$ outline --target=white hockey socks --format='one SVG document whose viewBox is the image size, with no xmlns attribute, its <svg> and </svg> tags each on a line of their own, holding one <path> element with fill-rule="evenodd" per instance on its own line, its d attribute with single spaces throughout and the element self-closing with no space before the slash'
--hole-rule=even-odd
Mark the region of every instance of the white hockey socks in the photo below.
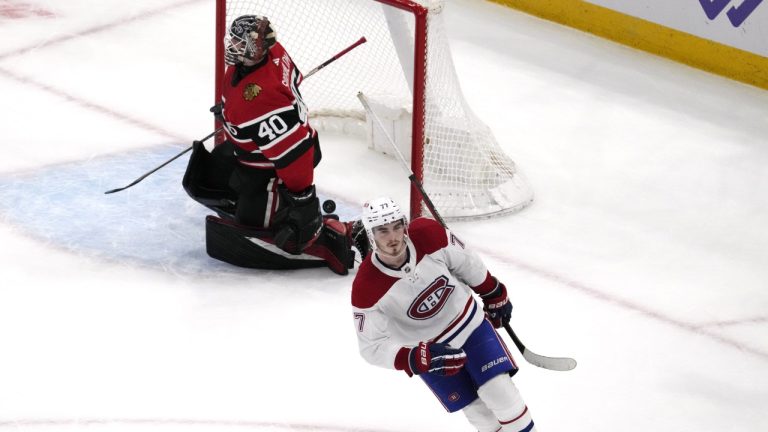
<svg viewBox="0 0 768 432">
<path fill-rule="evenodd" d="M 504 373 L 495 377 L 479 388 L 477 393 L 489 410 L 493 412 L 501 425 L 502 431 L 507 432 L 536 432 L 536 430 L 531 415 L 518 390 L 509 376 Z"/>
<path fill-rule="evenodd" d="M 497 432 L 501 430 L 501 426 L 497 417 L 485 404 L 480 398 L 478 398 L 462 410 L 469 422 L 476 428 L 478 432 Z"/>
</svg>

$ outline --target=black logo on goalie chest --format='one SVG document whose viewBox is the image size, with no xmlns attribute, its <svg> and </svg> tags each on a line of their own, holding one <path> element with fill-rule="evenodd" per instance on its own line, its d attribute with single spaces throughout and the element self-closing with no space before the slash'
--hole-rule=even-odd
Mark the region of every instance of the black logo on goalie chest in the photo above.
<svg viewBox="0 0 768 432">
<path fill-rule="evenodd" d="M 440 276 L 431 283 L 426 289 L 422 291 L 412 303 L 408 310 L 408 316 L 413 319 L 418 320 L 423 320 L 431 318 L 439 312 L 445 304 L 455 287 L 448 284 L 448 278 L 445 276 Z"/>
</svg>

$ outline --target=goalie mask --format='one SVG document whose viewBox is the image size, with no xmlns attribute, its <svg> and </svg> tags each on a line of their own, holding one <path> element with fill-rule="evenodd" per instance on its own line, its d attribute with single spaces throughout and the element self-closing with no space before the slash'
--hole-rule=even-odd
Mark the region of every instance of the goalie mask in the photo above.
<svg viewBox="0 0 768 432">
<path fill-rule="evenodd" d="M 407 235 L 408 220 L 398 204 L 394 202 L 391 198 L 383 197 L 366 202 L 363 207 L 362 222 L 371 245 L 371 249 L 375 251 L 378 247 L 375 242 L 373 230 L 377 227 L 401 220 L 403 221 Z"/>
<path fill-rule="evenodd" d="M 237 65 L 242 64 L 246 66 L 253 66 L 263 59 L 267 52 L 276 42 L 276 34 L 267 18 L 263 16 L 251 15 L 244 15 L 235 19 L 232 23 L 224 41 L 225 45 L 225 62 L 229 65 Z"/>
</svg>

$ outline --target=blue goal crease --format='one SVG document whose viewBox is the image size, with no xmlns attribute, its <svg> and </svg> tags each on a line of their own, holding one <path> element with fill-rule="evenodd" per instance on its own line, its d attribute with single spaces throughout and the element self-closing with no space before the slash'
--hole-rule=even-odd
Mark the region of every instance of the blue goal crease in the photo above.
<svg viewBox="0 0 768 432">
<path fill-rule="evenodd" d="M 58 165 L 18 174 L 0 174 L 0 216 L 4 222 L 20 227 L 27 234 L 52 245 L 79 254 L 113 261 L 128 262 L 174 272 L 194 274 L 216 271 L 242 271 L 212 259 L 205 252 L 204 217 L 212 212 L 188 197 L 181 185 L 188 157 L 181 158 L 164 167 L 128 189 L 107 195 L 105 191 L 126 185 L 178 153 L 178 147 L 160 146 L 142 150 Z M 337 205 L 336 213 L 344 220 L 360 215 L 357 205 L 344 202 L 319 190 L 320 200 L 333 199 Z"/>
</svg>

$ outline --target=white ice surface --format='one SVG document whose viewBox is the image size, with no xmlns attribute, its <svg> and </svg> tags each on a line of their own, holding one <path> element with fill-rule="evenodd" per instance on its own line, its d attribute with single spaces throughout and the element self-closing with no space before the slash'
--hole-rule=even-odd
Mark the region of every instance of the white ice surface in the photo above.
<svg viewBox="0 0 768 432">
<path fill-rule="evenodd" d="M 368 365 L 358 356 L 349 304 L 351 277 L 338 277 L 326 269 L 286 272 L 240 270 L 206 258 L 203 242 L 203 209 L 187 198 L 179 185 L 186 157 L 124 192 L 105 196 L 102 191 L 124 185 L 211 131 L 213 1 L 12 1 L 4 4 L 35 5 L 56 14 L 55 18 L 0 19 L 0 129 L 3 133 L 0 181 L 0 431 L 225 431 L 471 431 L 463 416 L 446 414 L 419 380 Z M 530 179 L 537 196 L 533 205 L 519 214 L 498 219 L 453 224 L 453 230 L 484 257 L 490 269 L 509 287 L 515 308 L 512 323 L 529 348 L 542 354 L 572 356 L 580 362 L 572 373 L 549 372 L 524 363 L 516 379 L 540 431 L 768 431 L 768 93 L 481 1 L 451 0 L 446 12 L 456 64 L 468 100 Z M 382 193 L 405 201 L 408 185 L 397 163 L 346 137 L 328 133 L 321 137 L 325 157 L 315 176 L 321 194 L 337 199 L 345 216 L 355 215 L 355 204 Z"/>
</svg>

